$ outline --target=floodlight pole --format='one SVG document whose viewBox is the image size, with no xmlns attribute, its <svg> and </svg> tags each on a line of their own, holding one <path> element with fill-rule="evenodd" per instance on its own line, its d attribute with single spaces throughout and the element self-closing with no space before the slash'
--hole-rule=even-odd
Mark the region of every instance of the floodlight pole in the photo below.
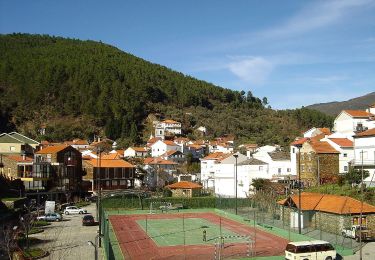
<svg viewBox="0 0 375 260">
<path fill-rule="evenodd" d="M 298 230 L 299 234 L 303 233 L 301 231 L 301 164 L 300 157 L 301 159 L 301 154 L 300 150 L 302 146 L 302 144 L 297 144 L 299 145 L 296 145 L 298 149 L 298 199 Z"/>
<path fill-rule="evenodd" d="M 236 216 L 238 214 L 237 199 L 237 164 L 238 154 L 235 154 L 233 155 L 235 159 L 235 212 Z"/>
</svg>

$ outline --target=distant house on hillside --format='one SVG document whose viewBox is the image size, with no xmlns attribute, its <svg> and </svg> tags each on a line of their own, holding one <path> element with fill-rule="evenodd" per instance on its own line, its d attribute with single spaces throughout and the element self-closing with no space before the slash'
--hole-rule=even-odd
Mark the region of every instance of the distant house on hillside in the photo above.
<svg viewBox="0 0 375 260">
<path fill-rule="evenodd" d="M 162 122 L 156 121 L 154 122 L 155 130 L 155 137 L 160 138 L 163 140 L 164 140 L 166 136 L 170 136 L 179 135 L 182 133 L 182 128 L 181 123 L 174 120 L 168 119 L 167 120 L 161 121 Z"/>
<path fill-rule="evenodd" d="M 130 147 L 124 151 L 124 157 L 136 157 L 141 158 L 145 157 L 148 153 L 148 150 L 146 148 L 142 147 Z"/>
<path fill-rule="evenodd" d="M 352 140 L 352 136 L 357 132 L 360 132 L 369 129 L 375 128 L 375 107 L 370 107 L 367 111 L 359 110 L 344 110 L 335 118 L 333 130 L 342 134 L 346 135 L 346 137 Z"/>
<path fill-rule="evenodd" d="M 0 154 L 25 154 L 32 155 L 32 154 L 40 149 L 40 143 L 35 140 L 32 139 L 20 134 L 16 132 L 12 132 L 10 133 L 4 133 L 0 134 Z"/>
<path fill-rule="evenodd" d="M 267 163 L 268 164 L 268 168 L 269 174 L 273 176 L 276 179 L 282 179 L 290 177 L 292 173 L 291 170 L 292 167 L 290 158 L 290 154 L 284 151 L 276 150 L 275 150 L 271 152 L 266 152 L 270 149 L 266 149 L 262 150 L 262 149 L 253 154 L 252 157 L 259 160 Z"/>
<path fill-rule="evenodd" d="M 162 141 L 160 140 L 151 145 L 151 155 L 152 157 L 156 157 L 160 156 L 168 151 L 180 151 L 181 147 L 172 141 L 168 140 Z"/>
</svg>

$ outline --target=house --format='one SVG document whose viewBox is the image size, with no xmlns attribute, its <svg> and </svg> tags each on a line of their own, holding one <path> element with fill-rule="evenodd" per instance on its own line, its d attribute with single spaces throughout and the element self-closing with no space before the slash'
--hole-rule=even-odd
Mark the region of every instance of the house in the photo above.
<svg viewBox="0 0 375 260">
<path fill-rule="evenodd" d="M 354 140 L 354 159 L 352 162 L 352 166 L 357 169 L 361 170 L 361 169 L 369 171 L 369 177 L 364 180 L 364 183 L 368 186 L 375 186 L 375 132 L 375 128 L 366 131 L 360 132 L 353 136 Z"/>
<path fill-rule="evenodd" d="M 60 191 L 75 193 L 81 191 L 82 185 L 82 178 L 83 174 L 82 165 L 82 154 L 76 149 L 71 146 L 61 145 L 47 147 L 35 153 L 34 157 L 33 172 L 33 176 L 51 176 L 51 186 Z"/>
<path fill-rule="evenodd" d="M 330 233 L 341 234 L 341 230 L 346 227 L 359 224 L 360 216 L 362 210 L 362 224 L 370 229 L 375 230 L 375 207 L 357 200 L 350 197 L 316 193 L 301 192 L 301 220 L 302 228 L 311 228 L 323 230 Z M 292 195 L 285 199 L 278 201 L 280 208 L 280 216 L 283 223 L 289 223 L 292 228 L 298 228 L 298 219 L 299 199 L 298 195 Z"/>
<path fill-rule="evenodd" d="M 314 127 L 310 129 L 303 133 L 303 137 L 306 138 L 311 138 L 321 134 L 326 135 L 330 135 L 331 133 L 330 129 L 328 128 L 318 128 Z"/>
<path fill-rule="evenodd" d="M 210 141 L 208 145 L 209 153 L 221 152 L 224 153 L 233 153 L 234 149 L 233 144 L 229 142 L 229 143 L 214 141 Z"/>
<path fill-rule="evenodd" d="M 298 158 L 297 161 L 297 173 L 301 175 L 301 179 L 305 186 L 309 186 L 314 185 L 333 182 L 337 180 L 339 172 L 339 156 L 340 152 L 333 148 L 328 142 L 322 141 L 309 140 L 304 142 L 301 149 L 298 155 L 300 159 L 300 172 L 298 165 Z"/>
<path fill-rule="evenodd" d="M 201 193 L 202 186 L 196 183 L 191 182 L 187 181 L 183 181 L 168 185 L 165 187 L 171 189 L 172 193 L 172 197 L 185 197 L 189 198 L 199 196 Z"/>
<path fill-rule="evenodd" d="M 347 138 L 333 138 L 330 137 L 322 139 L 322 141 L 327 141 L 333 148 L 339 152 L 339 173 L 347 173 L 349 170 L 350 164 L 351 162 L 354 158 L 354 148 L 353 141 Z"/>
<path fill-rule="evenodd" d="M 189 154 L 190 153 L 194 159 L 198 159 L 203 157 L 204 155 L 205 150 L 204 149 L 201 145 L 197 144 L 190 144 L 186 146 L 186 148 L 184 152 L 185 154 Z"/>
<path fill-rule="evenodd" d="M 338 132 L 346 135 L 347 138 L 352 139 L 352 136 L 358 131 L 362 131 L 367 129 L 371 129 L 375 128 L 375 108 L 371 107 L 367 111 L 359 110 L 344 110 L 335 118 L 334 122 L 334 126 L 333 128 L 334 132 Z"/>
<path fill-rule="evenodd" d="M 185 162 L 185 153 L 184 155 L 181 151 L 171 150 L 172 151 L 168 151 L 159 157 L 165 160 L 168 160 L 179 164 Z"/>
<path fill-rule="evenodd" d="M 248 159 L 246 156 L 239 153 L 231 154 L 227 157 L 216 161 L 215 165 L 214 180 L 215 195 L 234 197 L 235 195 L 235 184 L 236 162 L 237 164 L 237 177 L 238 175 L 238 164 L 240 164 Z M 237 155 L 237 160 L 236 158 L 234 155 Z"/>
<path fill-rule="evenodd" d="M 292 174 L 291 170 L 292 166 L 290 158 L 290 154 L 285 151 L 269 149 L 273 146 L 269 146 L 269 147 L 262 149 L 260 149 L 252 155 L 252 157 L 259 160 L 267 163 L 268 164 L 268 168 L 269 174 L 270 174 L 276 178 L 282 179 L 286 178 Z"/>
<path fill-rule="evenodd" d="M 66 145 L 70 145 L 74 148 L 78 150 L 81 150 L 88 149 L 90 145 L 89 144 L 87 140 L 75 139 L 71 141 L 65 141 L 64 144 Z"/>
<path fill-rule="evenodd" d="M 144 158 L 144 165 L 143 170 L 145 170 L 147 174 L 145 176 L 144 180 L 144 184 L 150 188 L 160 187 L 164 187 L 166 182 L 170 182 L 174 180 L 177 176 L 177 166 L 178 164 L 172 161 L 168 160 L 159 157 L 157 158 Z"/>
<path fill-rule="evenodd" d="M 147 142 L 146 146 L 150 148 L 153 144 L 160 140 L 162 140 L 162 138 L 158 137 L 150 137 L 150 138 Z"/>
<path fill-rule="evenodd" d="M 2 156 L 2 160 L 3 164 L 4 174 L 7 178 L 12 180 L 16 179 L 20 179 L 23 183 L 26 191 L 33 190 L 47 190 L 47 182 L 52 176 L 47 172 L 44 174 L 33 174 L 33 166 L 34 158 L 24 155 L 11 154 Z"/>
<path fill-rule="evenodd" d="M 246 153 L 246 154 L 249 159 L 253 153 L 257 151 L 255 150 L 259 147 L 258 146 L 257 144 L 242 144 L 238 146 L 239 149 L 247 152 Z"/>
<path fill-rule="evenodd" d="M 168 151 L 172 151 L 172 150 L 176 151 L 180 151 L 180 146 L 173 142 L 174 141 L 167 140 L 161 141 L 163 140 L 159 140 L 152 144 L 151 147 L 151 156 L 153 157 L 157 157 L 167 152 Z"/>
<path fill-rule="evenodd" d="M 0 134 L 0 154 L 26 154 L 31 155 L 36 151 L 38 151 L 40 147 L 40 143 L 32 139 L 20 134 L 16 132 L 12 132 L 10 133 L 4 133 Z"/>
<path fill-rule="evenodd" d="M 135 174 L 135 166 L 119 158 L 113 155 L 104 155 L 96 159 L 83 160 L 83 163 L 86 174 L 83 178 L 87 187 L 88 187 L 91 192 L 98 192 L 99 187 L 103 190 L 108 190 L 123 189 L 134 188 Z"/>
<path fill-rule="evenodd" d="M 215 185 L 214 181 L 214 177 L 216 169 L 216 162 L 225 158 L 231 155 L 232 154 L 228 154 L 221 152 L 217 152 L 209 154 L 205 157 L 200 159 L 201 164 L 201 168 L 200 179 L 206 189 L 213 189 Z"/>
<path fill-rule="evenodd" d="M 135 157 L 142 158 L 148 155 L 148 150 L 146 148 L 142 147 L 130 147 L 128 148 L 127 148 L 123 154 L 124 154 L 124 157 Z"/>
<path fill-rule="evenodd" d="M 170 119 L 166 119 L 168 120 L 160 121 L 162 122 L 156 121 L 154 122 L 155 130 L 155 137 L 164 140 L 166 136 L 168 136 L 181 135 L 182 131 L 181 123 Z"/>
<path fill-rule="evenodd" d="M 237 181 L 238 185 L 237 190 L 237 196 L 241 198 L 245 198 L 249 196 L 254 191 L 254 187 L 252 186 L 253 180 L 258 178 L 267 179 L 272 179 L 272 175 L 269 170 L 269 166 L 266 162 L 253 158 L 251 158 L 239 163 L 238 162 L 237 171 Z"/>
</svg>

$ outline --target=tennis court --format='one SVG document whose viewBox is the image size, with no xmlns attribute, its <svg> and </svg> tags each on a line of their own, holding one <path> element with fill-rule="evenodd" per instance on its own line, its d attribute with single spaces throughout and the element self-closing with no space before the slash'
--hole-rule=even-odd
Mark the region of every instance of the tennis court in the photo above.
<svg viewBox="0 0 375 260">
<path fill-rule="evenodd" d="M 125 259 L 220 259 L 226 259 L 282 255 L 288 241 L 282 238 L 246 224 L 237 221 L 228 217 L 221 216 L 211 212 L 203 212 L 185 213 L 182 212 L 178 213 L 148 214 L 116 215 L 110 215 L 109 218 L 117 239 L 120 248 Z M 204 238 L 204 230 L 206 234 Z"/>
</svg>

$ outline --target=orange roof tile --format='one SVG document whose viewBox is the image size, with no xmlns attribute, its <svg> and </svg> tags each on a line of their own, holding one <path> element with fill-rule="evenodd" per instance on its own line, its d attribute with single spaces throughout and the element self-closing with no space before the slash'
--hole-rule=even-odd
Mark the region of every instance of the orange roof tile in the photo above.
<svg viewBox="0 0 375 260">
<path fill-rule="evenodd" d="M 100 168 L 134 168 L 135 166 L 126 161 L 125 161 L 121 159 L 108 159 L 102 160 L 92 159 L 88 161 L 93 167 L 98 167 L 100 163 Z"/>
<path fill-rule="evenodd" d="M 38 154 L 53 154 L 58 152 L 70 146 L 64 144 L 62 145 L 49 146 L 45 148 L 42 148 L 44 149 L 38 151 L 38 152 L 35 153 Z"/>
<path fill-rule="evenodd" d="M 361 202 L 357 200 L 347 196 L 342 196 L 326 194 L 315 193 L 311 193 L 303 192 L 301 195 L 301 210 L 313 210 L 331 213 L 338 214 L 359 214 L 361 211 Z M 298 209 L 299 202 L 298 195 L 294 195 L 286 199 L 282 200 L 277 203 L 279 204 L 287 206 L 289 198 L 292 202 Z M 375 213 L 375 206 L 365 203 L 363 203 L 362 212 L 365 213 Z"/>
<path fill-rule="evenodd" d="M 319 130 L 326 135 L 330 135 L 331 133 L 330 129 L 328 128 L 318 128 L 318 130 Z"/>
<path fill-rule="evenodd" d="M 374 115 L 366 111 L 360 110 L 344 110 L 344 112 L 345 112 L 351 116 L 352 117 L 367 117 Z"/>
<path fill-rule="evenodd" d="M 225 155 L 224 154 L 223 152 L 216 152 L 214 153 L 208 154 L 207 156 L 202 159 L 204 160 L 217 160 Z"/>
<path fill-rule="evenodd" d="M 338 151 L 331 146 L 328 142 L 322 141 L 311 141 L 310 144 L 315 151 L 315 152 L 320 154 L 335 153 L 339 153 L 339 151 Z"/>
<path fill-rule="evenodd" d="M 118 153 L 112 153 L 108 154 L 101 154 L 100 159 L 103 160 L 109 160 L 120 159 L 120 157 Z"/>
<path fill-rule="evenodd" d="M 147 149 L 143 147 L 131 147 L 134 151 L 139 152 L 147 152 Z"/>
<path fill-rule="evenodd" d="M 33 158 L 31 157 L 29 157 L 25 156 L 25 160 L 22 155 L 9 155 L 5 157 L 9 158 L 8 159 L 19 162 L 24 162 L 26 163 L 33 162 Z"/>
<path fill-rule="evenodd" d="M 177 144 L 172 141 L 168 140 L 166 140 L 163 142 L 167 145 L 172 146 L 177 146 Z"/>
<path fill-rule="evenodd" d="M 179 182 L 165 186 L 171 189 L 198 189 L 202 188 L 202 186 L 196 183 L 191 182 L 187 181 L 183 181 Z"/>
<path fill-rule="evenodd" d="M 187 146 L 194 149 L 202 149 L 202 146 L 198 144 L 191 144 Z"/>
<path fill-rule="evenodd" d="M 350 140 L 346 138 L 329 138 L 331 141 L 342 147 L 353 147 L 353 141 Z"/>
<path fill-rule="evenodd" d="M 178 164 L 174 162 L 169 160 L 165 160 L 161 158 L 157 157 L 158 158 L 154 158 L 150 157 L 151 158 L 145 158 L 144 163 L 144 164 L 153 165 L 176 165 Z"/>
<path fill-rule="evenodd" d="M 296 145 L 300 145 L 309 140 L 309 138 L 300 138 L 296 140 L 291 143 L 291 145 L 295 146 Z"/>
<path fill-rule="evenodd" d="M 174 120 L 169 119 L 165 119 L 167 120 L 162 121 L 162 123 L 171 124 L 180 124 L 180 123 Z"/>
<path fill-rule="evenodd" d="M 355 138 L 371 136 L 375 136 L 375 128 L 371 129 L 370 129 L 363 132 L 358 133 L 354 136 Z"/>
</svg>

